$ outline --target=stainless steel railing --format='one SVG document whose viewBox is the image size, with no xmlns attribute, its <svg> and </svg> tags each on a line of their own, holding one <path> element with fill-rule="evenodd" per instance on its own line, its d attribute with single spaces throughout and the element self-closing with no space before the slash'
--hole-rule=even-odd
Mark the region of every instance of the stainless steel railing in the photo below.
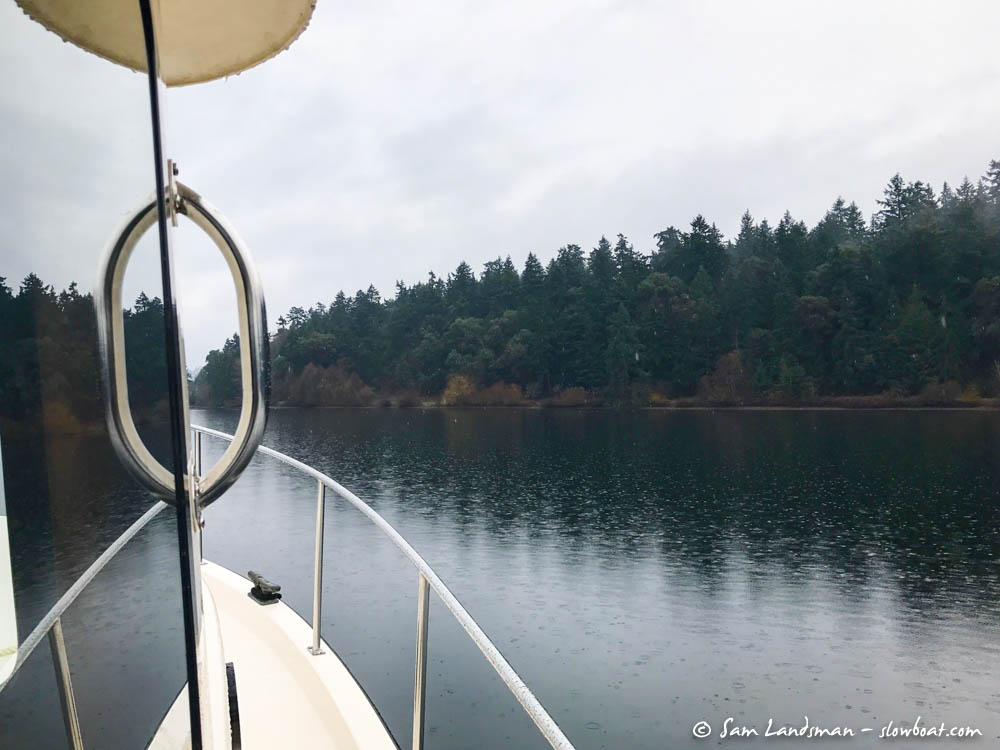
<svg viewBox="0 0 1000 750">
<path fill-rule="evenodd" d="M 83 745 L 72 681 L 61 621 L 62 616 L 82 592 L 127 543 L 158 514 L 169 506 L 163 502 L 157 502 L 135 522 L 97 558 L 62 596 L 18 647 L 14 668 L 4 681 L 0 682 L 1 692 L 47 634 L 49 640 L 57 679 L 57 684 L 68 743 L 75 750 L 83 750 Z"/>
<path fill-rule="evenodd" d="M 315 544 L 312 642 L 308 648 L 312 654 L 321 653 L 322 586 L 324 513 L 327 489 L 355 507 L 389 538 L 418 571 L 416 654 L 414 686 L 412 749 L 423 750 L 427 652 L 429 594 L 432 589 L 480 650 L 551 746 L 559 750 L 575 750 L 572 744 L 495 645 L 425 560 L 385 519 L 361 499 L 326 475 L 299 461 L 275 450 L 260 445 L 256 451 L 291 466 L 317 481 L 316 538 Z M 233 436 L 201 426 L 191 425 L 195 435 L 196 465 L 200 466 L 200 433 L 229 441 Z"/>
<path fill-rule="evenodd" d="M 559 750 L 574 750 L 573 746 L 498 649 L 425 560 L 384 518 L 358 497 L 324 474 L 303 463 L 270 448 L 260 446 L 257 451 L 283 462 L 317 481 L 316 532 L 314 555 L 314 585 L 312 623 L 312 641 L 308 648 L 313 655 L 323 654 L 321 631 L 322 607 L 323 545 L 326 494 L 328 489 L 355 507 L 389 538 L 418 571 L 416 645 L 412 744 L 413 750 L 423 750 L 428 632 L 429 593 L 432 589 L 480 650 L 551 746 Z M 51 649 L 68 743 L 75 750 L 84 750 L 61 621 L 62 616 L 91 582 L 135 535 L 168 506 L 163 502 L 156 502 L 95 560 L 62 596 L 18 647 L 14 669 L 0 684 L 1 692 L 47 635 Z M 201 438 L 202 434 L 230 441 L 234 436 L 199 426 L 191 426 L 194 432 L 195 472 L 201 474 Z"/>
</svg>

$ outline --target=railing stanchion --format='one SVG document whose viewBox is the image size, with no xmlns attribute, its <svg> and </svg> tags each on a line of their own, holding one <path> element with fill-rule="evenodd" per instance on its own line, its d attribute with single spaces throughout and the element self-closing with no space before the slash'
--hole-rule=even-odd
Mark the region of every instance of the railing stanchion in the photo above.
<svg viewBox="0 0 1000 750">
<path fill-rule="evenodd" d="M 317 655 L 324 653 L 321 647 L 322 584 L 324 532 L 325 506 L 325 485 L 318 481 L 316 517 L 316 527 L 314 573 L 313 627 L 313 642 L 309 648 L 310 654 Z"/>
<path fill-rule="evenodd" d="M 74 750 L 83 750 L 83 744 L 78 715 L 71 679 L 62 627 L 61 619 L 57 618 L 48 633 L 53 660 L 57 673 L 57 683 L 67 737 L 70 747 Z"/>
<path fill-rule="evenodd" d="M 429 595 L 429 585 L 423 573 L 418 572 L 417 618 L 414 692 L 412 744 L 412 750 L 423 750 L 424 744 L 425 700 L 428 627 Z"/>
</svg>

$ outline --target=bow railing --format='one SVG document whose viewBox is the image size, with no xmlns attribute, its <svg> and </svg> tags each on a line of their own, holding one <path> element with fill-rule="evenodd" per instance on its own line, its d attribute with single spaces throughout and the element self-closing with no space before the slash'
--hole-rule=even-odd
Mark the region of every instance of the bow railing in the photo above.
<svg viewBox="0 0 1000 750">
<path fill-rule="evenodd" d="M 402 537 L 396 529 L 369 505 L 328 476 L 297 460 L 270 448 L 259 446 L 257 452 L 282 462 L 315 480 L 317 485 L 315 522 L 314 581 L 312 616 L 312 641 L 308 648 L 312 654 L 321 653 L 322 590 L 323 568 L 323 540 L 326 497 L 329 491 L 352 505 L 369 519 L 403 554 L 418 572 L 417 592 L 416 654 L 413 703 L 412 750 L 423 750 L 427 658 L 429 592 L 433 591 L 478 648 L 551 746 L 557 750 L 574 750 L 574 746 L 487 635 L 422 556 Z M 228 441 L 233 439 L 231 435 L 193 424 L 196 465 L 200 466 L 201 436 L 206 435 Z"/>
<path fill-rule="evenodd" d="M 312 618 L 312 639 L 307 649 L 314 655 L 322 654 L 322 627 L 323 541 L 326 499 L 329 491 L 361 512 L 398 548 L 417 571 L 416 653 L 414 679 L 412 741 L 412 750 L 424 750 L 429 597 L 432 590 L 478 648 L 552 748 L 559 750 L 575 750 L 573 745 L 492 641 L 422 556 L 377 512 L 354 494 L 326 475 L 297 460 L 270 448 L 259 446 L 257 452 L 287 464 L 317 482 L 315 525 L 314 576 Z M 0 685 L 1 692 L 46 636 L 50 642 L 68 744 L 75 750 L 84 750 L 61 618 L 84 590 L 130 540 L 168 505 L 157 501 L 99 556 L 60 598 L 19 646 L 13 670 Z M 196 467 L 201 470 L 201 436 L 206 435 L 230 442 L 234 436 L 193 424 Z"/>
</svg>

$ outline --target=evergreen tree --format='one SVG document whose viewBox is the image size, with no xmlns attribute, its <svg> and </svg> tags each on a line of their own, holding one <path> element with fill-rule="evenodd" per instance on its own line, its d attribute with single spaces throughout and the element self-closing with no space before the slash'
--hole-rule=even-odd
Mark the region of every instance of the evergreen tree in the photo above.
<svg viewBox="0 0 1000 750">
<path fill-rule="evenodd" d="M 617 310 L 612 316 L 608 325 L 608 342 L 606 350 L 607 381 L 609 389 L 618 396 L 624 395 L 631 380 L 639 371 L 640 351 L 637 326 L 633 322 L 624 304 L 620 303 Z"/>
</svg>

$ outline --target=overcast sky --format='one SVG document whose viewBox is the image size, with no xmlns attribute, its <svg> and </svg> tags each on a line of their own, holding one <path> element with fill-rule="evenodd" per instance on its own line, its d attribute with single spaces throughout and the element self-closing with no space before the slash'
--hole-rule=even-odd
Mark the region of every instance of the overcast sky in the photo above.
<svg viewBox="0 0 1000 750">
<path fill-rule="evenodd" d="M 812 226 L 838 195 L 857 201 L 868 216 L 892 173 L 939 184 L 979 178 L 991 158 L 1000 158 L 1000 57 L 996 51 L 1000 4 L 993 2 L 716 2 L 642 2 L 373 3 L 321 1 L 304 36 L 278 57 L 235 78 L 167 92 L 167 152 L 180 162 L 181 178 L 218 207 L 239 230 L 260 266 L 272 322 L 290 306 L 329 302 L 340 288 L 351 293 L 372 283 L 387 297 L 398 279 L 410 284 L 468 261 L 477 272 L 488 259 L 509 254 L 520 267 L 530 250 L 546 261 L 568 242 L 591 249 L 602 235 L 626 234 L 644 252 L 653 248 L 653 233 L 702 213 L 731 237 L 744 210 L 776 223 L 786 208 Z M 0 72 L 5 73 L 0 112 L 9 127 L 0 161 L 8 187 L 0 197 L 4 276 L 15 282 L 31 269 L 59 287 L 74 278 L 90 289 L 97 255 L 48 262 L 9 250 L 11 243 L 35 241 L 30 206 L 10 204 L 10 176 L 31 173 L 23 147 L 11 148 L 11 140 L 29 139 L 39 115 L 60 138 L 95 139 L 86 119 L 100 103 L 103 77 L 138 74 L 108 73 L 106 61 L 77 64 L 75 74 L 93 82 L 92 92 L 55 93 L 18 59 L 25 23 L 5 24 L 18 12 L 0 11 Z M 195 367 L 235 326 L 230 285 L 218 254 L 187 229 L 176 237 L 189 363 Z M 58 231 L 106 241 L 116 222 L 68 209 Z M 148 190 L 132 165 L 103 197 L 127 210 Z M 45 187 L 69 205 L 86 202 L 86 178 Z M 130 153 L 148 146 L 130 130 L 143 111 L 116 118 Z"/>
</svg>

